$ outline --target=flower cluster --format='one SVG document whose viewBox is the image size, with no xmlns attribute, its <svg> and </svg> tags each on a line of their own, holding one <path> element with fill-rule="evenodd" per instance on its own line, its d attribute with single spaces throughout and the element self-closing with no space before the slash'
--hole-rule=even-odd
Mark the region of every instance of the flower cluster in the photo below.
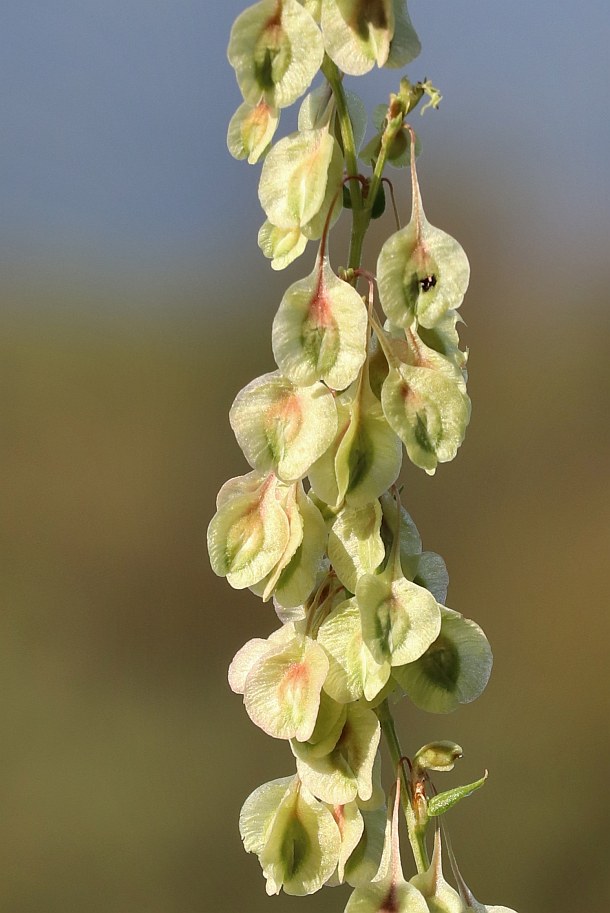
<svg viewBox="0 0 610 913">
<path fill-rule="evenodd" d="M 212 569 L 237 589 L 247 588 L 274 605 L 281 626 L 266 639 L 252 639 L 239 650 L 229 669 L 229 686 L 242 697 L 250 719 L 271 737 L 289 742 L 297 772 L 257 788 L 241 808 L 240 829 L 245 849 L 258 855 L 269 893 L 309 894 L 324 886 L 348 882 L 354 889 L 345 913 L 506 910 L 478 905 L 458 875 L 459 893 L 443 881 L 439 828 L 431 863 L 426 856 L 425 827 L 485 780 L 436 795 L 429 772 L 450 769 L 462 750 L 451 743 L 435 743 L 420 749 L 403 778 L 402 792 L 418 874 L 407 883 L 402 874 L 398 845 L 399 788 L 391 811 L 381 781 L 380 739 L 383 728 L 395 764 L 401 761 L 388 702 L 405 695 L 420 709 L 443 714 L 477 698 L 487 684 L 493 662 L 488 641 L 478 624 L 446 606 L 448 576 L 442 557 L 424 549 L 417 528 L 403 505 L 397 482 L 404 456 L 428 473 L 455 457 L 470 417 L 465 354 L 458 345 L 458 312 L 469 282 L 469 263 L 459 243 L 426 220 L 415 166 L 420 144 L 405 118 L 426 94 L 434 107 L 441 97 L 428 81 L 412 85 L 406 78 L 374 120 L 377 133 L 362 150 L 367 121 L 363 103 L 343 86 L 343 74 L 362 75 L 374 66 L 399 67 L 416 57 L 420 47 L 403 0 L 260 0 L 236 18 L 227 52 L 244 99 L 229 125 L 228 144 L 233 156 L 263 162 L 258 195 L 266 217 L 258 243 L 278 270 L 302 254 L 309 240 L 320 240 L 313 271 L 287 288 L 273 321 L 272 346 L 277 369 L 252 381 L 235 396 L 229 421 L 251 471 L 222 485 L 207 535 Z M 360 268 L 362 242 L 370 221 L 384 211 L 383 169 L 387 163 L 411 168 L 412 206 L 410 220 L 383 243 L 374 275 Z M 351 249 L 346 269 L 332 268 L 328 233 L 345 206 L 352 210 Z M 273 143 L 281 111 L 311 89 L 300 106 L 297 131 Z M 373 169 L 370 178 L 358 173 L 358 152 Z M 310 89 L 320 68 L 324 83 Z"/>
</svg>

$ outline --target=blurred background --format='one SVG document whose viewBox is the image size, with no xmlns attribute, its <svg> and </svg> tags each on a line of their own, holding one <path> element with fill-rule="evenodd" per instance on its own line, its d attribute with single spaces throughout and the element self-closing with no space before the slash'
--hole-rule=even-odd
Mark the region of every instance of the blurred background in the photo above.
<svg viewBox="0 0 610 913">
<path fill-rule="evenodd" d="M 2 575 L 1 594 L 0 909 L 16 913 L 205 913 L 217 910 L 342 912 L 349 891 L 328 889 L 310 898 L 266 898 L 257 859 L 243 853 L 236 823 L 241 803 L 254 787 L 293 770 L 289 748 L 257 732 L 226 683 L 226 667 L 241 644 L 276 627 L 274 610 L 212 576 L 205 552 L 205 532 L 220 484 L 247 469 L 226 420 L 234 394 L 250 379 L 273 368 L 269 328 L 285 286 L 311 270 L 314 246 L 284 274 L 272 274 L 257 247 L 257 169 L 232 160 L 225 149 L 226 122 L 241 100 L 225 54 L 229 28 L 243 3 L 184 0 L 10 0 L 3 6 L 0 63 L 0 338 Z M 414 121 L 424 145 L 418 172 L 429 220 L 458 238 L 472 261 L 472 284 L 464 306 L 474 417 L 459 457 L 431 478 L 405 467 L 405 501 L 429 547 L 445 556 L 451 578 L 448 604 L 481 623 L 495 648 L 496 668 L 484 697 L 449 717 L 429 717 L 401 705 L 398 726 L 409 754 L 430 738 L 453 738 L 463 746 L 466 757 L 442 785 L 468 782 L 490 768 L 486 788 L 451 813 L 450 827 L 463 874 L 481 901 L 507 904 L 522 913 L 558 913 L 608 908 L 608 715 L 609 341 L 609 9 L 606 1 L 412 2 L 409 7 L 425 51 L 407 70 L 413 81 L 428 76 L 444 93 L 442 108 Z M 372 108 L 397 86 L 399 74 L 385 71 L 351 83 Z M 371 237 L 364 261 L 370 267 L 393 222 L 388 214 Z M 407 174 L 394 172 L 402 213 L 408 218 Z M 333 241 L 334 260 L 341 262 L 343 241 Z"/>
</svg>

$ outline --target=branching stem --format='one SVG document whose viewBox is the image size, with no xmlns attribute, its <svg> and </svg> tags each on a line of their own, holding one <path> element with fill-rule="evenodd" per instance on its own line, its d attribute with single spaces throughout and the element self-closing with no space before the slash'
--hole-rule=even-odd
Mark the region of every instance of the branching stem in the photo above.
<svg viewBox="0 0 610 913">
<path fill-rule="evenodd" d="M 428 869 L 430 864 L 424 833 L 418 828 L 411 802 L 411 783 L 404 770 L 402 761 L 404 757 L 397 735 L 393 717 L 386 699 L 376 709 L 376 711 L 394 768 L 400 768 L 401 794 L 409 838 L 418 873 L 422 873 Z"/>
</svg>

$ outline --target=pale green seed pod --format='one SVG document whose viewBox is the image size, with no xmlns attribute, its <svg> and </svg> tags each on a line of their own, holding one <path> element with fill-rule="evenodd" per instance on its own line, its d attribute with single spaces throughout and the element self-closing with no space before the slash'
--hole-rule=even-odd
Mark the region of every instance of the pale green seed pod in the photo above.
<svg viewBox="0 0 610 913">
<path fill-rule="evenodd" d="M 451 380 L 434 367 L 423 367 L 400 363 L 391 367 L 382 389 L 382 408 L 388 422 L 403 442 L 410 460 L 431 475 L 435 472 L 437 464 L 453 460 L 463 440 L 470 417 L 470 401 L 461 383 Z"/>
<path fill-rule="evenodd" d="M 394 803 L 391 829 L 388 835 L 388 842 L 390 846 L 389 863 L 386 874 L 379 879 L 356 888 L 349 900 L 344 913 L 429 913 L 425 898 L 415 886 L 405 881 L 401 866 L 398 825 L 398 813 L 400 801 L 400 790 L 398 782 Z"/>
<path fill-rule="evenodd" d="M 285 293 L 273 323 L 272 344 L 275 360 L 282 373 L 298 386 L 306 386 L 321 380 L 334 390 L 344 390 L 355 380 L 366 356 L 367 312 L 361 297 L 353 287 L 337 277 L 325 257 L 309 276 L 292 284 Z"/>
<path fill-rule="evenodd" d="M 425 898 L 429 913 L 465 913 L 464 903 L 458 892 L 448 884 L 443 875 L 442 866 L 441 833 L 438 827 L 435 832 L 433 857 L 430 866 L 426 871 L 411 878 L 410 883 L 416 887 Z"/>
<path fill-rule="evenodd" d="M 364 819 L 356 800 L 348 803 L 328 806 L 339 828 L 341 836 L 341 848 L 336 870 L 327 883 L 328 887 L 345 883 L 345 867 L 364 834 Z"/>
<path fill-rule="evenodd" d="M 312 16 L 295 0 L 261 0 L 240 14 L 233 24 L 228 49 L 228 59 L 235 70 L 238 83 L 245 101 L 256 106 L 262 97 L 272 108 L 288 107 L 307 90 L 322 63 L 324 51 L 322 36 Z"/>
<path fill-rule="evenodd" d="M 344 506 L 337 515 L 330 530 L 328 542 L 328 555 L 336 574 L 349 592 L 354 593 L 359 577 L 368 573 L 372 573 L 379 567 L 385 556 L 385 549 L 381 534 L 382 509 L 378 499 L 359 507 Z"/>
<path fill-rule="evenodd" d="M 358 380 L 337 398 L 338 430 L 335 441 L 309 471 L 310 482 L 315 493 L 328 504 L 338 508 L 344 503 L 352 507 L 362 507 L 377 499 L 398 477 L 402 462 L 402 449 L 400 441 L 387 422 L 379 402 L 371 391 L 366 364 Z"/>
<path fill-rule="evenodd" d="M 474 701 L 483 691 L 490 677 L 493 659 L 489 643 L 482 630 L 476 623 L 445 607 L 441 607 L 441 627 L 439 636 L 418 660 L 393 670 L 393 676 L 415 704 L 421 709 L 436 713 L 447 713 L 457 708 L 459 704 Z"/>
<path fill-rule="evenodd" d="M 268 153 L 263 164 L 259 185 L 259 200 L 268 220 L 275 226 L 285 229 L 305 226 L 321 209 L 325 196 L 331 162 L 336 149 L 336 142 L 326 128 L 293 133 L 279 140 Z"/>
<path fill-rule="evenodd" d="M 407 328 L 415 322 L 429 328 L 435 327 L 449 309 L 454 310 L 460 306 L 468 286 L 470 271 L 468 260 L 461 246 L 450 235 L 428 223 L 423 209 L 415 167 L 415 157 L 411 155 L 413 198 L 411 218 L 407 226 L 391 235 L 382 247 L 377 264 L 377 275 L 380 300 L 385 314 L 393 324 Z"/>
<path fill-rule="evenodd" d="M 364 698 L 368 701 L 372 701 L 380 694 L 390 678 L 391 666 L 389 659 L 385 659 L 379 664 L 363 639 L 360 611 L 356 599 L 352 598 L 341 603 L 331 612 L 320 628 L 318 634 L 318 642 L 325 648 L 329 661 L 329 670 L 323 689 L 337 701 L 345 704 Z"/>
<path fill-rule="evenodd" d="M 247 159 L 249 164 L 255 164 L 266 152 L 270 145 L 279 123 L 279 111 L 270 106 L 262 99 L 257 105 L 250 105 L 245 102 L 241 104 L 229 122 L 227 141 L 227 146 L 232 156 L 237 159 Z"/>
<path fill-rule="evenodd" d="M 298 387 L 277 371 L 255 379 L 239 392 L 229 412 L 229 420 L 238 442 L 250 465 L 262 471 L 273 471 L 283 482 L 292 482 L 304 477 L 312 464 L 323 455 L 335 438 L 338 422 L 335 401 L 329 389 L 319 382 L 306 387 Z"/>
<path fill-rule="evenodd" d="M 289 739 L 298 738 L 304 741 L 310 738 L 314 730 L 320 704 L 321 689 L 328 671 L 328 660 L 322 647 L 306 635 L 296 634 L 290 641 L 262 655 L 251 667 L 244 681 L 244 705 L 252 721 L 270 736 L 279 739 Z"/>
<path fill-rule="evenodd" d="M 293 738 L 290 744 L 297 761 L 297 771 L 303 783 L 319 798 L 332 805 L 345 804 L 359 798 L 367 801 L 373 793 L 372 773 L 380 737 L 380 725 L 374 712 L 356 702 L 345 706 L 346 719 L 340 736 L 334 748 L 326 755 L 318 756 L 318 752 L 303 740 Z"/>
<path fill-rule="evenodd" d="M 208 528 L 207 539 L 212 568 L 218 576 L 226 576 L 230 585 L 237 589 L 242 589 L 256 584 L 271 572 L 284 553 L 290 538 L 290 522 L 278 498 L 278 491 L 282 486 L 274 475 L 255 472 L 225 484 L 218 497 L 218 509 Z"/>
<path fill-rule="evenodd" d="M 279 894 L 282 887 L 287 894 L 303 896 L 318 891 L 336 868 L 341 848 L 341 838 L 339 829 L 329 809 L 309 792 L 299 781 L 298 776 L 273 781 L 258 788 L 246 800 L 240 814 L 240 831 L 246 851 L 257 854 L 267 882 L 266 888 L 268 895 Z"/>
</svg>

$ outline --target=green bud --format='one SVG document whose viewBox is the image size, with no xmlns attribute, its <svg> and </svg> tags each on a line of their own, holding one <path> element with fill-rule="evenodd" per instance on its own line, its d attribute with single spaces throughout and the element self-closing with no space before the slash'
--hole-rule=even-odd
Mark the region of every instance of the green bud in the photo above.
<svg viewBox="0 0 610 913">
<path fill-rule="evenodd" d="M 413 765 L 420 770 L 449 771 L 453 769 L 456 760 L 461 758 L 463 754 L 462 748 L 454 742 L 448 741 L 437 741 L 439 742 L 428 743 L 419 750 L 415 756 L 413 761 Z"/>
</svg>

